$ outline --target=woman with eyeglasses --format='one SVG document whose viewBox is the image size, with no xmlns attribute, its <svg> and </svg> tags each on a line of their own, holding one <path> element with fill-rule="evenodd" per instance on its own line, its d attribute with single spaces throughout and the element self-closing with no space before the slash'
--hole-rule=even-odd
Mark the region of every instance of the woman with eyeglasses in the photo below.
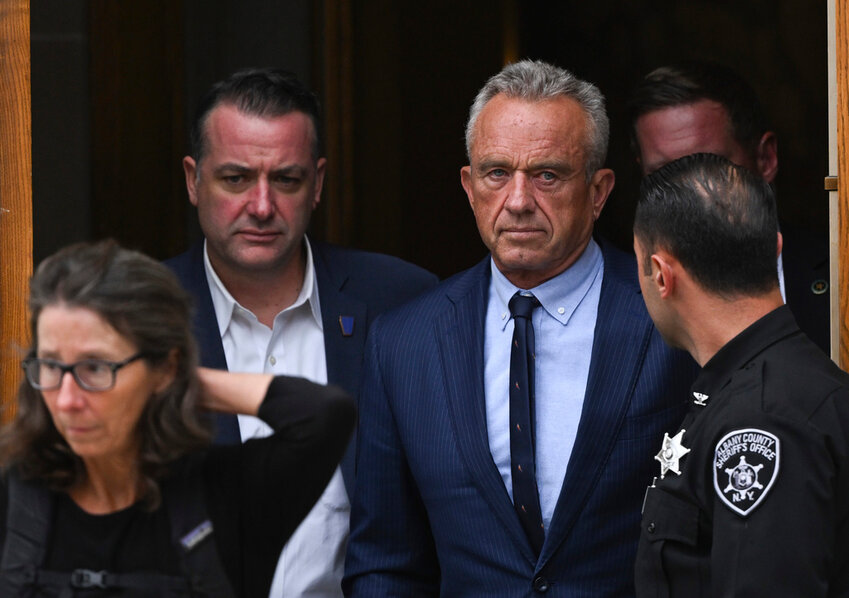
<svg viewBox="0 0 849 598">
<path fill-rule="evenodd" d="M 0 596 L 199 596 L 210 597 L 267 596 L 281 547 L 323 491 L 345 449 L 356 416 L 353 402 L 343 391 L 294 378 L 229 373 L 198 368 L 188 298 L 170 272 L 158 262 L 109 242 L 74 245 L 43 261 L 31 281 L 30 300 L 32 347 L 23 364 L 25 379 L 18 392 L 16 418 L 0 432 L 0 555 Z M 258 415 L 276 431 L 272 436 L 233 446 L 211 446 L 211 411 Z"/>
</svg>

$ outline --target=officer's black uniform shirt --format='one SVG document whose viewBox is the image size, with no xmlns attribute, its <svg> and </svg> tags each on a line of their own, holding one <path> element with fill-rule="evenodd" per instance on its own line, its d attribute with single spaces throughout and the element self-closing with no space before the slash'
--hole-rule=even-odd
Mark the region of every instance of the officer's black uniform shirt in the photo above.
<svg viewBox="0 0 849 598">
<path fill-rule="evenodd" d="M 849 596 L 849 390 L 849 376 L 837 367 L 800 331 L 786 305 L 758 320 L 726 345 L 707 363 L 692 388 L 694 401 L 680 429 L 680 447 L 666 445 L 669 469 L 646 494 L 636 569 L 637 597 L 766 596 Z"/>
</svg>

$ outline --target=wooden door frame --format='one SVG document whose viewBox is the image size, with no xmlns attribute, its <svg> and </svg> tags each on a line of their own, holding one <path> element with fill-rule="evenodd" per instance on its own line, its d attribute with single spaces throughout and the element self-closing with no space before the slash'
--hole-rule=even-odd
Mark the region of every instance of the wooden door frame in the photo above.
<svg viewBox="0 0 849 598">
<path fill-rule="evenodd" d="M 0 0 L 0 105 L 0 402 L 3 421 L 8 421 L 14 413 L 15 392 L 21 378 L 20 361 L 22 351 L 28 344 L 27 308 L 28 284 L 32 269 L 32 186 L 30 64 L 30 6 L 28 0 Z"/>
<path fill-rule="evenodd" d="M 830 189 L 830 236 L 831 258 L 832 319 L 832 357 L 844 370 L 849 369 L 849 329 L 847 315 L 849 311 L 849 214 L 849 8 L 842 0 L 833 0 L 828 6 L 829 68 L 829 133 L 830 137 L 829 160 L 829 175 L 826 187 Z"/>
</svg>

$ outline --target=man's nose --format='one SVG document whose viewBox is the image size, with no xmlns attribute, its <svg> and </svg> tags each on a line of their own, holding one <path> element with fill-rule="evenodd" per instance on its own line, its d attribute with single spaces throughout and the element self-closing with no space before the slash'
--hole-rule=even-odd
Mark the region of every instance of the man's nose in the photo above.
<svg viewBox="0 0 849 598">
<path fill-rule="evenodd" d="M 261 177 L 252 190 L 247 207 L 249 213 L 260 220 L 264 220 L 270 217 L 274 211 L 273 196 L 273 191 L 267 179 Z"/>
<path fill-rule="evenodd" d="M 536 203 L 533 191 L 531 178 L 528 174 L 521 171 L 516 171 L 509 183 L 507 189 L 508 196 L 505 203 L 505 207 L 511 211 L 519 213 L 533 210 Z"/>
</svg>

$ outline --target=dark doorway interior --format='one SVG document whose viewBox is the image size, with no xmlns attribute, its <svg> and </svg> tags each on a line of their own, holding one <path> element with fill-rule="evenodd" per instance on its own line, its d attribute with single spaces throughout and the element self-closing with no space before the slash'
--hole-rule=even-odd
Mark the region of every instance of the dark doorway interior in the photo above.
<svg viewBox="0 0 849 598">
<path fill-rule="evenodd" d="M 197 97 L 209 84 L 241 66 L 274 64 L 290 68 L 316 89 L 335 114 L 333 160 L 338 164 L 312 231 L 313 236 L 398 255 L 446 277 L 486 255 L 458 178 L 464 161 L 463 126 L 476 89 L 507 60 L 528 57 L 553 61 L 598 84 L 607 97 L 612 129 L 608 164 L 617 171 L 617 185 L 599 224 L 600 232 L 624 248 L 630 248 L 630 223 L 639 177 L 628 145 L 624 106 L 629 89 L 648 69 L 683 58 L 712 58 L 737 68 L 757 89 L 779 135 L 780 165 L 777 187 L 783 217 L 826 235 L 827 204 L 821 181 L 827 173 L 826 64 L 826 6 L 806 0 L 753 0 L 749 2 L 603 0 L 599 2 L 521 0 L 414 3 L 380 0 L 269 3 L 263 1 L 201 0 L 126 2 L 106 0 L 32 0 L 33 162 L 36 260 L 71 241 L 109 235 L 162 259 L 179 251 L 199 234 L 183 188 L 180 158 L 185 152 L 188 120 Z"/>
</svg>

